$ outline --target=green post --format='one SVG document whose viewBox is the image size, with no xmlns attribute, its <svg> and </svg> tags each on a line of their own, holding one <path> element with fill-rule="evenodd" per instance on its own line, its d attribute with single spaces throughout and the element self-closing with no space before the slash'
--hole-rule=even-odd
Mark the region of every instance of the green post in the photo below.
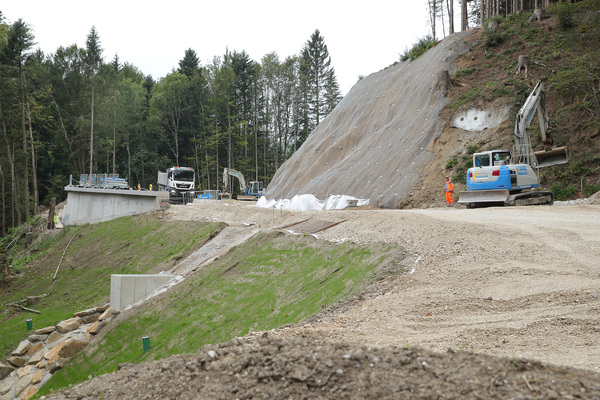
<svg viewBox="0 0 600 400">
<path fill-rule="evenodd" d="M 28 331 L 32 329 L 33 327 L 33 323 L 32 319 L 27 319 L 26 322 L 27 329 Z"/>
<path fill-rule="evenodd" d="M 147 351 L 150 349 L 150 337 L 148 336 L 146 336 L 142 338 L 143 349 L 145 353 Z"/>
</svg>

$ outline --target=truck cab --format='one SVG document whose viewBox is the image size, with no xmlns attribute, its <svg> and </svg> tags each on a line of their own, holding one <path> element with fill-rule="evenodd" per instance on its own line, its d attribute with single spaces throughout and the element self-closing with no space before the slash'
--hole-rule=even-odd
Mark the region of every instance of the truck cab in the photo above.
<svg viewBox="0 0 600 400">
<path fill-rule="evenodd" d="M 162 172 L 158 172 L 158 178 L 159 190 L 165 190 L 169 191 L 169 202 L 172 204 L 186 204 L 190 202 L 193 202 L 195 186 L 195 173 L 193 168 L 189 167 L 173 167 L 168 169 L 166 173 Z"/>
</svg>

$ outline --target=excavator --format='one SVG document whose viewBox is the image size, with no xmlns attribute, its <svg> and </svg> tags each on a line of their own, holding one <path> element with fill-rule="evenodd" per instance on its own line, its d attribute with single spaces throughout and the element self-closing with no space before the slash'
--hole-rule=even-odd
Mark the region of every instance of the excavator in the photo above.
<svg viewBox="0 0 600 400">
<path fill-rule="evenodd" d="M 542 82 L 538 82 L 517 114 L 514 129 L 514 155 L 508 150 L 492 150 L 473 154 L 473 167 L 468 169 L 466 179 L 467 191 L 460 192 L 458 203 L 463 203 L 469 208 L 493 206 L 551 205 L 554 201 L 553 192 L 529 190 L 539 187 L 539 168 L 566 163 L 570 160 L 570 153 L 567 147 L 553 147 L 553 140 L 548 131 L 548 117 L 546 107 L 545 95 Z M 537 111 L 541 138 L 544 144 L 544 150 L 535 152 L 533 151 L 528 130 Z"/>
<path fill-rule="evenodd" d="M 226 191 L 229 185 L 229 176 L 236 177 L 238 178 L 240 186 L 240 193 L 237 197 L 237 200 L 247 201 L 251 201 L 258 200 L 262 196 L 264 188 L 263 187 L 263 183 L 258 181 L 252 181 L 247 185 L 243 175 L 241 172 L 228 168 L 224 168 L 223 178 L 224 192 L 222 196 L 225 196 Z"/>
</svg>

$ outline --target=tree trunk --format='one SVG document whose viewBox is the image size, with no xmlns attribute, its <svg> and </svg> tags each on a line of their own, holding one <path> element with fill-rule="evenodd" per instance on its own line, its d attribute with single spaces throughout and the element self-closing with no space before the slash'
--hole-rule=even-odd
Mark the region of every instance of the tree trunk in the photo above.
<svg viewBox="0 0 600 400">
<path fill-rule="evenodd" d="M 446 0 L 448 8 L 449 26 L 449 35 L 452 35 L 454 32 L 454 0 Z"/>
<path fill-rule="evenodd" d="M 5 191 L 5 182 L 3 170 L 1 164 L 0 165 L 0 180 L 1 200 L 2 208 L 0 232 L 3 237 L 6 233 L 6 214 Z"/>
<path fill-rule="evenodd" d="M 131 161 L 130 142 L 128 138 L 126 145 L 126 147 L 128 158 L 128 166 L 127 181 L 131 186 Z"/>
<path fill-rule="evenodd" d="M 480 26 L 483 27 L 484 25 L 485 14 L 485 10 L 486 2 L 490 0 L 480 0 Z"/>
<path fill-rule="evenodd" d="M 31 156 L 32 176 L 34 196 L 34 209 L 36 213 L 39 206 L 39 197 L 37 181 L 37 165 L 34 140 L 32 129 L 32 124 L 30 108 L 29 102 L 27 100 L 27 111 L 29 131 L 30 140 L 31 148 Z"/>
<path fill-rule="evenodd" d="M 436 38 L 436 1 L 438 0 L 431 0 L 430 13 L 431 22 L 432 26 L 432 33 L 433 39 L 435 42 Z"/>
<path fill-rule="evenodd" d="M 227 128 L 228 146 L 228 168 L 232 169 L 234 167 L 233 162 L 232 131 L 231 122 L 231 118 L 229 110 L 229 106 L 227 106 L 227 115 L 228 113 L 227 120 L 228 124 Z"/>
<path fill-rule="evenodd" d="M 461 0 L 461 30 L 465 32 L 468 28 L 468 17 L 467 0 Z"/>
<path fill-rule="evenodd" d="M 442 30 L 443 38 L 447 37 L 446 36 L 445 26 L 444 19 L 444 13 L 443 0 L 441 4 L 440 2 L 441 21 L 442 25 Z"/>
<path fill-rule="evenodd" d="M 20 65 L 19 68 L 19 84 L 21 92 L 21 124 L 23 139 L 23 155 L 24 159 L 23 168 L 23 178 L 24 186 L 23 184 L 24 196 L 25 220 L 27 221 L 30 216 L 29 191 L 28 150 L 28 136 L 26 127 L 25 114 L 25 93 L 23 71 Z"/>
<path fill-rule="evenodd" d="M 19 199 L 20 199 L 16 177 L 15 154 L 14 145 L 8 145 L 8 151 L 10 163 L 11 169 L 11 176 L 12 200 L 12 206 L 13 212 L 12 225 L 13 227 L 21 224 L 21 214 L 19 205 L 20 203 Z M 15 213 L 16 215 L 16 221 L 15 218 Z"/>
<path fill-rule="evenodd" d="M 114 99 L 113 108 L 113 152 L 112 167 L 112 171 L 113 175 L 116 174 L 116 99 Z"/>
<path fill-rule="evenodd" d="M 216 158 L 216 163 L 215 167 L 216 173 L 216 190 L 218 190 L 219 183 L 219 137 L 217 120 L 216 109 L 215 111 L 215 132 L 216 144 L 215 148 Z M 230 189 L 228 188 L 224 188 L 229 191 Z"/>
<path fill-rule="evenodd" d="M 437 85 L 436 85 L 439 91 L 445 96 L 450 88 L 451 84 L 451 79 L 448 70 L 441 70 L 439 71 L 438 72 L 438 78 Z"/>
<path fill-rule="evenodd" d="M 93 156 L 94 150 L 93 152 L 94 130 L 94 98 L 95 90 L 93 85 L 92 87 L 92 91 L 91 112 L 91 123 L 90 144 L 90 169 L 89 174 L 92 175 L 93 173 Z"/>
<path fill-rule="evenodd" d="M 254 138 L 255 172 L 255 180 L 259 181 L 259 173 L 258 150 L 258 111 L 257 106 L 258 108 L 256 92 L 254 98 L 254 122 L 253 126 L 254 134 Z"/>
<path fill-rule="evenodd" d="M 266 99 L 265 109 L 266 111 L 266 121 L 264 138 L 263 145 L 263 174 L 266 178 L 268 175 L 268 166 L 267 147 L 269 135 L 269 104 L 270 100 L 267 93 L 265 97 Z"/>
<path fill-rule="evenodd" d="M 8 137 L 7 129 L 2 108 L 2 104 L 0 101 L 0 127 L 6 144 L 7 150 L 7 156 L 9 163 L 11 171 L 11 188 L 12 192 L 11 201 L 11 226 L 16 226 L 16 215 L 15 215 L 18 211 L 16 205 L 18 202 L 18 193 L 16 189 L 15 174 L 15 168 L 14 155 L 13 148 Z M 18 215 L 17 218 L 20 223 L 20 215 Z"/>
</svg>

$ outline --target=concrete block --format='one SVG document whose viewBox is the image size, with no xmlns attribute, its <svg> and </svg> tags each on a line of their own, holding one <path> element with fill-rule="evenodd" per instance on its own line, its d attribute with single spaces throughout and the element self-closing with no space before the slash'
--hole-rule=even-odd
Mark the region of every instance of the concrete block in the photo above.
<svg viewBox="0 0 600 400">
<path fill-rule="evenodd" d="M 111 275 L 111 292 L 110 299 L 111 307 L 119 311 L 121 311 L 143 299 L 155 291 L 167 284 L 177 276 L 160 274 L 152 275 L 141 275 Z"/>
</svg>

